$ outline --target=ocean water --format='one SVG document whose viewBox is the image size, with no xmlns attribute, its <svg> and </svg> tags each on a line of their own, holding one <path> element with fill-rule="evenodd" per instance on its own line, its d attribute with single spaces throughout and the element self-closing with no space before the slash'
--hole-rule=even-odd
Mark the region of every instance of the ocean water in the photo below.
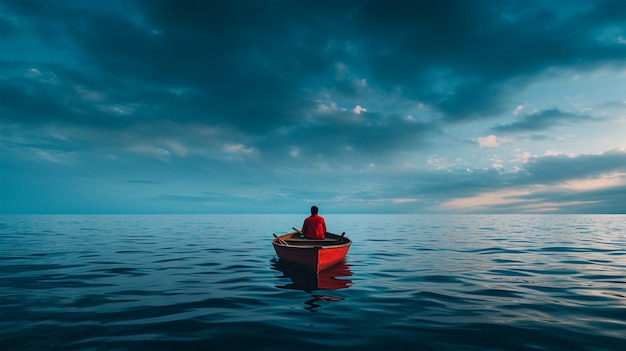
<svg viewBox="0 0 626 351">
<path fill-rule="evenodd" d="M 354 242 L 345 262 L 318 276 L 290 268 L 277 259 L 271 245 L 272 233 L 285 233 L 302 222 L 304 215 L 36 215 L 28 216 L 0 216 L 0 350 L 480 350 L 626 350 L 626 215 L 325 215 L 330 232 L 345 233 Z"/>
</svg>

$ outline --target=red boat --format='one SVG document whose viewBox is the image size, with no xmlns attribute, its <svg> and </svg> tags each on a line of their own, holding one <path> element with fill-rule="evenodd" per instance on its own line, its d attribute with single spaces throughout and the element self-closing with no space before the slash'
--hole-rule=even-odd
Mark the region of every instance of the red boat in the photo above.
<svg viewBox="0 0 626 351">
<path fill-rule="evenodd" d="M 288 262 L 314 272 L 320 272 L 341 262 L 344 260 L 352 241 L 344 236 L 345 233 L 339 235 L 330 233 L 326 233 L 326 238 L 322 240 L 317 240 L 301 238 L 301 232 L 297 231 L 279 236 L 274 234 L 275 237 L 272 243 L 278 257 Z"/>
</svg>

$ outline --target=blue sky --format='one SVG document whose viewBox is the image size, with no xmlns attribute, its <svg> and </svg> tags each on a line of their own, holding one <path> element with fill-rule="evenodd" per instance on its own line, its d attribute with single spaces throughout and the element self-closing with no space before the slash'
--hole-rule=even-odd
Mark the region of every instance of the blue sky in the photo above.
<svg viewBox="0 0 626 351">
<path fill-rule="evenodd" d="M 2 213 L 306 213 L 311 205 L 318 205 L 323 213 L 626 213 L 626 1 L 617 0 L 595 1 L 277 1 L 49 1 L 11 0 L 0 3 L 0 209 Z"/>
</svg>

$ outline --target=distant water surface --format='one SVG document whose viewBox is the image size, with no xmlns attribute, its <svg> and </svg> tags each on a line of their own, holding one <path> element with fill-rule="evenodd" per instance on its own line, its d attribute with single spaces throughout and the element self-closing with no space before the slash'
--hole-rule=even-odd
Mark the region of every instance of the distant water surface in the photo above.
<svg viewBox="0 0 626 351">
<path fill-rule="evenodd" d="M 345 232 L 354 242 L 345 262 L 318 276 L 295 270 L 276 259 L 271 243 L 272 233 L 287 233 L 292 226 L 300 226 L 305 215 L 33 215 L 0 216 L 0 350 L 626 350 L 626 215 L 325 215 L 330 232 Z"/>
</svg>

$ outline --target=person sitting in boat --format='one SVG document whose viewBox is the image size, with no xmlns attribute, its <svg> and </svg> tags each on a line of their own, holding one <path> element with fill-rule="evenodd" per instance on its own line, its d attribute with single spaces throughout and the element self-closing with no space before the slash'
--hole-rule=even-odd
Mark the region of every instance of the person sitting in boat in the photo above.
<svg viewBox="0 0 626 351">
<path fill-rule="evenodd" d="M 322 216 L 318 215 L 318 211 L 319 211 L 317 206 L 312 206 L 310 210 L 311 212 L 311 216 L 307 217 L 304 221 L 302 228 L 302 232 L 305 238 L 310 239 L 317 239 L 321 240 L 325 239 L 326 227 L 325 221 Z"/>
</svg>

